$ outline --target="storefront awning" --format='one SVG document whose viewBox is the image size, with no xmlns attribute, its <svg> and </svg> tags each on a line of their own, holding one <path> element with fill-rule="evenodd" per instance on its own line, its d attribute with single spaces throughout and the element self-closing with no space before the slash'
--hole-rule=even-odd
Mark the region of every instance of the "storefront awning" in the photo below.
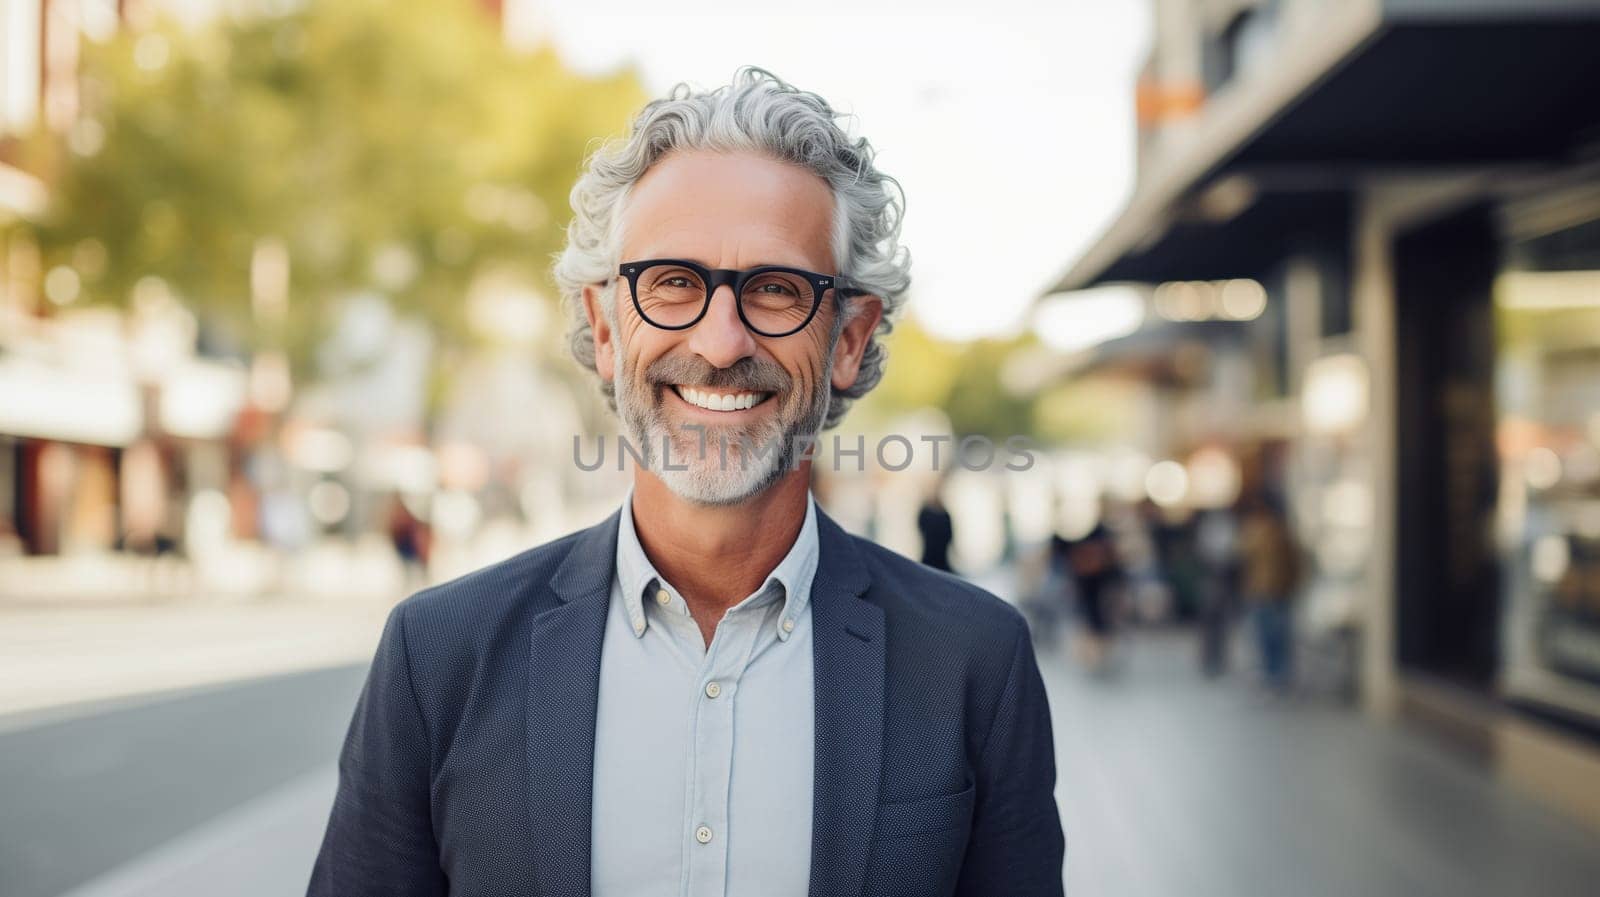
<svg viewBox="0 0 1600 897">
<path fill-rule="evenodd" d="M 139 390 L 134 382 L 122 377 L 76 373 L 23 358 L 0 358 L 0 434 L 124 448 L 138 438 L 144 424 Z"/>
<path fill-rule="evenodd" d="M 1356 0 L 1330 5 L 1319 27 L 1285 37 L 1271 61 L 1213 95 L 1180 143 L 1154 149 L 1136 192 L 1114 224 L 1047 292 L 1067 291 L 1107 282 L 1254 276 L 1261 264 L 1327 221 L 1343 222 L 1353 192 L 1373 174 L 1435 173 L 1493 166 L 1555 166 L 1596 148 L 1600 111 L 1593 94 L 1600 75 L 1600 3 L 1551 0 L 1511 0 L 1450 4 L 1412 0 Z"/>
</svg>

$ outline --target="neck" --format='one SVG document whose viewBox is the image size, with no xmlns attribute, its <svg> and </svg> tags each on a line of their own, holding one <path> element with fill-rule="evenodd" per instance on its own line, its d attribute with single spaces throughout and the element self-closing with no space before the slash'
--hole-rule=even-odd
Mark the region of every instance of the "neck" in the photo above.
<svg viewBox="0 0 1600 897">
<path fill-rule="evenodd" d="M 727 609 L 758 589 L 794 545 L 805 519 L 811 462 L 805 461 L 765 491 L 736 505 L 710 506 L 686 501 L 670 491 L 662 480 L 649 470 L 637 470 L 632 501 L 633 522 L 641 544 L 652 565 L 683 595 L 695 619 L 714 625 Z"/>
</svg>

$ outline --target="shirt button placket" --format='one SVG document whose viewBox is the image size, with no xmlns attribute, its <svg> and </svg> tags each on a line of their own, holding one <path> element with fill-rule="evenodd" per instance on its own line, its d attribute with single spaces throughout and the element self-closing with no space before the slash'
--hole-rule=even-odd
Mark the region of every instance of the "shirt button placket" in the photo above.
<svg viewBox="0 0 1600 897">
<path fill-rule="evenodd" d="M 733 665 L 747 657 L 750 632 L 756 622 L 746 614 L 735 613 L 723 618 L 703 660 L 701 694 L 696 711 L 695 780 L 691 821 L 693 842 L 689 857 L 689 897 L 725 897 L 729 843 L 727 827 L 733 745 L 733 700 L 742 670 Z"/>
</svg>

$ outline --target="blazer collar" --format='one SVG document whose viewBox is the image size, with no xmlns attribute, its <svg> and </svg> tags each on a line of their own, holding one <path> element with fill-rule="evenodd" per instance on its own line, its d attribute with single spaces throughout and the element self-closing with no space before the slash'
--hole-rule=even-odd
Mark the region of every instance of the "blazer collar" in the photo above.
<svg viewBox="0 0 1600 897">
<path fill-rule="evenodd" d="M 526 689 L 528 801 L 537 892 L 550 897 L 589 897 L 594 742 L 602 641 L 616 556 L 620 509 L 598 524 L 573 536 L 574 544 L 550 581 L 559 603 L 533 617 Z M 815 700 L 813 825 L 809 897 L 859 897 L 877 813 L 882 767 L 885 677 L 884 615 L 881 608 L 863 598 L 871 578 L 852 537 L 819 508 L 815 514 L 820 560 L 811 586 Z"/>
<path fill-rule="evenodd" d="M 551 589 L 563 603 L 608 595 L 614 569 L 618 531 L 623 508 L 619 507 L 602 521 L 573 535 L 574 544 L 551 578 Z"/>
</svg>

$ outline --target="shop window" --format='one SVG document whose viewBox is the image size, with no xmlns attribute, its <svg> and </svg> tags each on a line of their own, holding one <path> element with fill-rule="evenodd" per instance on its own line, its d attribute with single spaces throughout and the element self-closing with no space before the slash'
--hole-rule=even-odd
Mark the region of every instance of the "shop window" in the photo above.
<svg viewBox="0 0 1600 897">
<path fill-rule="evenodd" d="M 1495 285 L 1497 442 L 1501 473 L 1498 527 L 1506 604 L 1504 689 L 1513 697 L 1600 721 L 1600 210 L 1599 206 L 1586 219 L 1512 239 Z"/>
</svg>

